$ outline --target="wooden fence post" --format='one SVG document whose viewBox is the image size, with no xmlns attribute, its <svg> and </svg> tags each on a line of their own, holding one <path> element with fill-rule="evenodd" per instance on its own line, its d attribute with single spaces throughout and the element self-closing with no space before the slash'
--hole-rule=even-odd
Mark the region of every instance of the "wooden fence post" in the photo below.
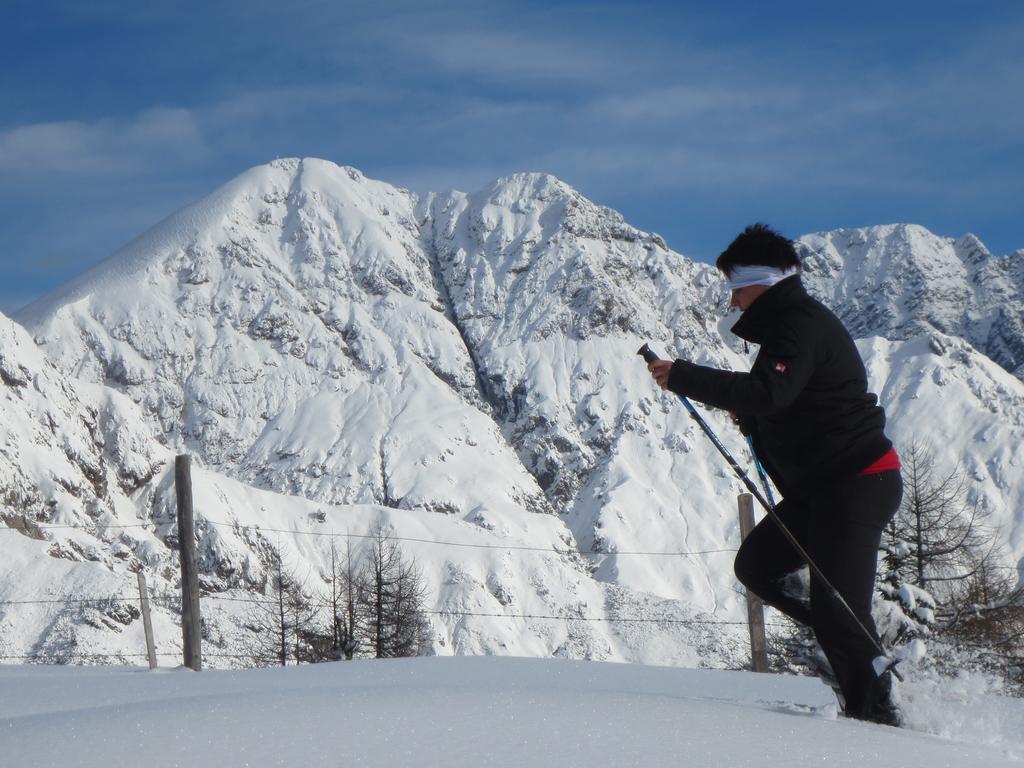
<svg viewBox="0 0 1024 768">
<path fill-rule="evenodd" d="M 181 573 L 182 607 L 183 660 L 185 666 L 197 671 L 201 671 L 201 621 L 193 516 L 193 505 L 190 456 L 186 455 L 178 455 L 175 464 L 175 481 L 177 496 L 177 511 Z"/>
<path fill-rule="evenodd" d="M 763 610 L 763 604 L 760 598 L 748 591 L 746 595 L 748 620 L 751 648 L 752 667 L 755 672 L 768 672 L 767 646 Z M 754 526 L 753 496 L 748 493 L 738 495 L 738 502 L 741 536 L 741 540 L 745 539 Z"/>
<path fill-rule="evenodd" d="M 148 660 L 150 669 L 157 669 L 157 662 L 151 618 L 148 595 L 145 577 L 141 569 L 137 574 L 145 636 Z"/>
</svg>

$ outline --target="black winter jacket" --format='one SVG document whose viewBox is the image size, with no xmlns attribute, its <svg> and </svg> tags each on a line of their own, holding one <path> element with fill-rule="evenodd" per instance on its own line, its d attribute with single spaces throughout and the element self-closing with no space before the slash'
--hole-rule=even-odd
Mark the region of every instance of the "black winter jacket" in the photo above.
<svg viewBox="0 0 1024 768">
<path fill-rule="evenodd" d="M 851 337 L 835 315 L 806 292 L 798 276 L 790 277 L 771 287 L 751 304 L 731 330 L 738 336 L 761 346 L 750 373 L 735 373 L 675 360 L 667 385 L 671 391 L 738 415 L 742 429 L 753 436 L 755 451 L 783 495 L 802 492 L 844 475 L 854 475 L 885 454 L 892 446 L 884 433 L 885 415 L 874 394 L 868 393 L 865 367 Z"/>
</svg>

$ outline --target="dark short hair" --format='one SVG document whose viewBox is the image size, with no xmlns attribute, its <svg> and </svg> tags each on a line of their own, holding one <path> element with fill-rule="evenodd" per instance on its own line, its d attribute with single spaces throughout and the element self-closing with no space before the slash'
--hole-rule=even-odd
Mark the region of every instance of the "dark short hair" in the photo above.
<svg viewBox="0 0 1024 768">
<path fill-rule="evenodd" d="M 746 227 L 719 256 L 716 262 L 716 267 L 727 276 L 737 266 L 767 266 L 782 269 L 800 266 L 800 261 L 792 242 L 762 222 Z"/>
</svg>

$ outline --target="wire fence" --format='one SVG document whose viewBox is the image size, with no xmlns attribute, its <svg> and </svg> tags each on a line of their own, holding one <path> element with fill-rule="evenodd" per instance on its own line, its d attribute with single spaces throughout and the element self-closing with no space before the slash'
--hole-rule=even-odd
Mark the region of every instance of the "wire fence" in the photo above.
<svg viewBox="0 0 1024 768">
<path fill-rule="evenodd" d="M 475 542 L 460 542 L 393 535 L 388 537 L 396 541 L 460 548 L 488 549 L 507 551 L 525 551 L 591 557 L 626 556 L 660 556 L 677 557 L 737 553 L 737 548 L 731 547 L 686 551 L 654 551 L 588 550 L 570 547 L 562 548 L 507 544 L 490 544 Z M 343 533 L 270 527 L 251 524 L 231 523 L 201 518 L 195 522 L 226 529 L 332 538 L 372 539 L 373 534 Z M 161 524 L 176 528 L 175 522 L 160 523 L 110 524 L 88 526 L 71 524 L 45 524 L 32 522 L 26 526 L 29 530 L 47 530 L 74 529 L 92 532 L 101 530 L 146 528 L 155 531 Z M 7 526 L 0 528 L 0 532 L 11 531 L 22 533 L 24 529 Z"/>
<path fill-rule="evenodd" d="M 455 609 L 422 610 L 424 614 L 446 617 L 476 617 L 532 620 L 575 621 L 609 623 L 636 623 L 697 626 L 746 626 L 748 622 L 720 619 L 685 619 L 651 616 L 590 616 L 578 614 L 542 614 L 507 612 L 503 613 L 471 611 Z M 130 597 L 116 596 L 81 598 L 50 598 L 15 600 L 0 600 L 0 606 L 13 605 L 113 605 L 137 603 L 141 600 L 136 594 Z M 203 593 L 200 599 L 209 601 L 273 606 L 278 604 L 275 599 L 231 596 L 214 593 Z M 165 594 L 149 594 L 146 599 L 151 602 L 173 608 L 181 600 L 177 596 Z M 785 623 L 773 623 L 765 626 L 786 627 Z"/>
<path fill-rule="evenodd" d="M 72 660 L 116 659 L 121 660 L 138 658 L 147 659 L 148 653 L 69 653 L 65 654 L 26 654 L 18 655 L 0 654 L 0 660 L 43 661 Z M 203 652 L 203 658 L 212 658 L 251 659 L 251 654 L 235 654 L 213 653 Z M 183 654 L 179 651 L 172 651 L 168 652 L 157 652 L 153 655 L 159 657 L 168 657 L 180 659 Z"/>
<path fill-rule="evenodd" d="M 704 627 L 745 627 L 747 622 L 721 619 L 687 619 L 668 616 L 591 615 L 546 613 L 473 611 L 440 608 L 433 610 L 423 610 L 424 614 L 442 618 L 481 618 L 526 621 L 583 622 L 590 623 Z M 562 556 L 602 557 L 625 556 L 670 557 L 691 557 L 735 553 L 737 548 L 723 548 L 683 551 L 624 551 L 472 542 L 389 535 L 394 541 L 444 547 L 540 553 Z M 130 596 L 112 595 L 91 597 L 63 596 L 0 600 L 0 607 L 36 605 L 55 606 L 111 607 L 138 604 L 142 598 L 139 594 Z M 155 532 L 163 526 L 173 530 L 177 527 L 176 521 L 158 522 L 83 524 L 45 523 L 26 520 L 24 529 L 9 526 L 0 528 L 0 532 L 15 531 L 80 530 L 91 533 L 102 531 L 129 529 L 147 529 Z M 280 528 L 235 522 L 231 523 L 201 518 L 196 521 L 197 526 L 207 525 L 238 531 L 347 539 L 374 539 L 374 534 L 341 533 L 294 528 Z M 146 659 L 147 653 L 80 653 L 71 651 L 64 653 L 0 654 L 0 661 L 81 661 Z M 256 605 L 274 605 L 274 600 L 253 596 L 238 596 L 207 592 L 200 599 L 217 602 Z M 148 601 L 175 611 L 180 609 L 181 597 L 175 595 L 150 593 L 145 596 Z M 250 654 L 203 652 L 202 657 L 212 659 L 252 659 Z M 181 657 L 180 651 L 156 652 L 157 657 Z"/>
<path fill-rule="evenodd" d="M 561 614 L 474 611 L 442 608 L 421 611 L 426 615 L 442 618 L 462 618 L 466 617 L 526 621 L 551 621 L 571 623 L 638 624 L 665 626 L 706 627 L 746 627 L 748 622 L 720 619 L 687 619 L 668 616 L 622 616 L 618 615 L 594 616 L 575 613 Z M 147 659 L 147 653 L 83 653 L 70 651 L 62 652 L 19 654 L 0 653 L 0 661 L 40 661 L 53 663 L 86 662 L 101 660 L 117 660 L 122 662 L 134 659 Z M 0 607 L 11 605 L 86 605 L 113 606 L 140 602 L 140 596 L 136 595 L 131 597 L 122 596 L 49 598 L 14 600 L 0 600 Z M 276 605 L 276 600 L 264 598 L 232 596 L 206 592 L 200 599 L 207 601 L 272 606 Z M 252 653 L 227 653 L 203 651 L 203 659 L 253 660 Z M 154 603 L 171 607 L 181 599 L 171 595 L 150 593 L 146 599 Z M 155 653 L 156 657 L 181 659 L 182 651 L 164 651 Z M 787 624 L 770 623 L 765 626 L 784 628 Z"/>
<path fill-rule="evenodd" d="M 422 612 L 443 619 L 482 618 L 497 620 L 646 625 L 705 628 L 726 627 L 735 628 L 749 626 L 747 621 L 710 618 L 683 618 L 649 615 L 586 615 L 581 612 L 564 613 L 498 612 L 442 608 Z M 509 544 L 508 545 L 396 536 L 388 536 L 396 541 L 447 547 L 547 553 L 558 555 L 613 556 L 695 556 L 735 553 L 736 548 L 684 551 L 599 551 Z M 74 606 L 116 609 L 139 604 L 144 597 L 133 589 L 130 595 L 119 594 L 88 596 L 47 596 L 19 599 L 1 599 L 0 606 Z M 147 659 L 149 654 L 128 652 L 99 653 L 70 651 L 0 654 L 0 662 L 88 663 L 120 662 Z M 373 539 L 375 534 L 357 534 L 268 527 L 203 519 L 199 523 L 236 530 L 336 538 Z M 273 606 L 277 601 L 254 594 L 238 595 L 207 592 L 199 595 L 204 602 Z M 91 526 L 67 524 L 39 524 L 34 527 L 41 529 L 76 529 L 86 531 L 132 528 L 158 528 L 153 522 L 132 524 L 110 524 Z M 181 609 L 181 595 L 147 591 L 144 599 L 175 613 Z M 252 653 L 233 653 L 211 650 L 202 652 L 203 659 L 253 662 Z M 952 644 L 967 646 L 983 652 L 994 653 L 1000 642 L 984 644 L 961 640 Z M 182 651 L 155 651 L 154 656 L 163 659 L 181 659 Z M 780 630 L 792 628 L 787 622 L 766 622 L 764 627 Z M 19 529 L 0 526 L 0 531 Z M 170 528 L 176 527 L 175 523 L 164 523 Z"/>
</svg>

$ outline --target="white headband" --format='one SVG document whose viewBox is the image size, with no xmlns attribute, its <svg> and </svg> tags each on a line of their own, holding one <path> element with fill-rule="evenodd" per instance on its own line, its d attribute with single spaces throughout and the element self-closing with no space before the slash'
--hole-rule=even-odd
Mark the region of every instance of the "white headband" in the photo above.
<svg viewBox="0 0 1024 768">
<path fill-rule="evenodd" d="M 799 267 L 793 266 L 785 269 L 781 269 L 767 266 L 751 265 L 737 265 L 728 273 L 727 278 L 729 289 L 734 290 L 755 285 L 772 286 L 789 277 L 799 273 Z"/>
</svg>

